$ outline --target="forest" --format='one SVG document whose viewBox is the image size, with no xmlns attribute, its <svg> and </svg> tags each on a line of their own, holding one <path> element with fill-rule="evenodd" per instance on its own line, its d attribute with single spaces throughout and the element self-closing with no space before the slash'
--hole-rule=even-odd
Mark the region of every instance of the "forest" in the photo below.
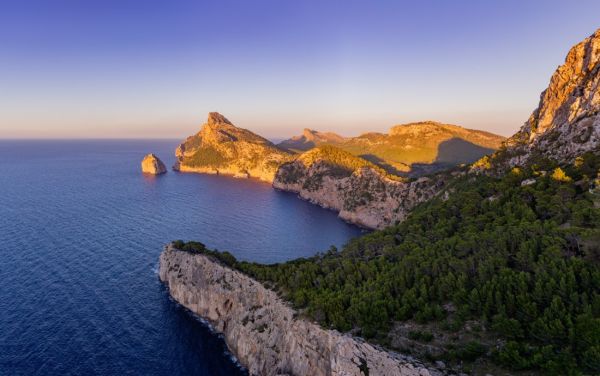
<svg viewBox="0 0 600 376">
<path fill-rule="evenodd" d="M 313 257 L 269 265 L 237 261 L 230 253 L 207 250 L 201 243 L 176 241 L 175 246 L 186 251 L 208 253 L 230 266 L 246 273 L 276 290 L 305 316 L 327 327 L 354 334 L 394 350 L 393 329 L 403 323 L 413 323 L 416 330 L 409 333 L 412 340 L 425 343 L 444 337 L 442 354 L 427 354 L 433 360 L 442 360 L 467 370 L 470 362 L 485 359 L 506 369 L 531 371 L 559 375 L 600 374 L 600 157 L 589 152 L 569 165 L 560 166 L 543 158 L 527 167 L 514 168 L 501 176 L 465 173 L 447 186 L 448 195 L 442 195 L 416 208 L 404 222 L 354 240 L 339 250 L 334 247 Z M 458 335 L 468 328 L 477 333 L 466 342 Z"/>
</svg>

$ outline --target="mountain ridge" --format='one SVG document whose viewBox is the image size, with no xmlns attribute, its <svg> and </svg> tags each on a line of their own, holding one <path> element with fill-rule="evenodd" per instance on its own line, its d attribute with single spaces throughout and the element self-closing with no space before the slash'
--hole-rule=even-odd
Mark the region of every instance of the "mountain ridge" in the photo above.
<svg viewBox="0 0 600 376">
<path fill-rule="evenodd" d="M 548 158 L 563 163 L 573 162 L 575 158 L 586 152 L 600 152 L 600 28 L 591 35 L 575 45 L 569 50 L 563 64 L 558 67 L 552 75 L 548 86 L 540 95 L 539 104 L 518 132 L 508 138 L 499 151 L 475 164 L 475 170 L 501 170 L 529 163 L 535 163 L 538 158 Z"/>
<path fill-rule="evenodd" d="M 327 137 L 330 133 L 307 130 L 300 136 L 293 137 L 278 144 L 278 146 L 295 151 L 306 151 L 313 147 L 325 144 L 330 144 L 347 151 L 355 155 L 368 160 L 394 174 L 417 176 L 442 170 L 454 165 L 473 162 L 499 148 L 504 137 L 489 132 L 461 127 L 456 125 L 429 120 L 395 125 L 386 133 L 376 132 L 366 132 L 354 137 L 344 137 L 334 134 L 337 138 L 331 136 Z M 450 154 L 442 155 L 443 148 L 450 143 L 453 150 Z"/>
<path fill-rule="evenodd" d="M 176 171 L 231 175 L 237 177 L 252 177 L 267 182 L 271 182 L 279 165 L 292 158 L 290 153 L 277 147 L 270 141 L 246 129 L 238 127 L 222 115 L 212 111 L 198 133 L 189 137 L 177 147 L 176 152 L 177 161 L 173 167 Z"/>
</svg>

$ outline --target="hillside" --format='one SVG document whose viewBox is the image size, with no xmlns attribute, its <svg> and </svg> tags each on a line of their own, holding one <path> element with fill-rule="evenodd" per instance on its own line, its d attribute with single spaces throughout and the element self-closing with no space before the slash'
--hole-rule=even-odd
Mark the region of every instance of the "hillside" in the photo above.
<svg viewBox="0 0 600 376">
<path fill-rule="evenodd" d="M 253 177 L 264 181 L 271 182 L 279 166 L 293 157 L 287 152 L 278 148 L 274 144 L 262 137 L 255 134 L 248 130 L 234 126 L 229 120 L 219 113 L 210 112 L 207 121 L 196 135 L 187 138 L 176 150 L 177 162 L 173 169 L 184 172 L 193 172 L 223 174 L 239 177 Z"/>
<path fill-rule="evenodd" d="M 283 164 L 278 170 L 273 183 L 274 188 L 297 193 L 302 198 L 324 207 L 338 211 L 341 219 L 369 228 L 383 228 L 403 220 L 410 209 L 437 194 L 451 174 L 441 175 L 434 179 L 423 177 L 413 180 L 398 177 L 390 174 L 380 167 L 364 159 L 331 145 L 324 145 L 310 150 L 297 157 L 294 161 Z"/>
<path fill-rule="evenodd" d="M 515 170 L 501 178 L 464 176 L 448 184 L 444 195 L 416 208 L 400 225 L 357 239 L 339 251 L 333 250 L 315 257 L 271 266 L 239 262 L 236 267 L 257 279 L 277 286 L 277 290 L 298 309 L 324 326 L 356 334 L 401 352 L 443 362 L 464 372 L 478 374 L 498 374 L 497 366 L 514 370 L 537 370 L 544 374 L 572 374 L 575 369 L 593 374 L 600 371 L 600 193 L 590 193 L 595 184 L 585 183 L 586 177 L 600 172 L 600 157 L 587 153 L 578 166 L 547 165 L 551 168 L 546 174 L 529 167 Z"/>
<path fill-rule="evenodd" d="M 305 130 L 304 134 L 282 142 L 278 145 L 293 151 L 308 150 L 313 147 L 326 144 L 330 144 L 375 163 L 391 173 L 414 176 L 430 173 L 458 165 L 473 162 L 485 155 L 492 153 L 499 148 L 505 138 L 490 133 L 432 121 L 426 121 L 395 126 L 390 129 L 389 134 L 377 133 L 367 133 L 351 138 L 344 138 L 334 134 Z"/>
<path fill-rule="evenodd" d="M 506 141 L 502 148 L 490 158 L 485 158 L 476 164 L 476 168 L 483 169 L 505 170 L 511 167 L 528 163 L 536 163 L 539 159 L 548 158 L 564 163 L 573 162 L 577 156 L 589 151 L 600 152 L 600 28 L 592 35 L 570 49 L 563 65 L 559 66 L 552 76 L 548 88 L 542 92 L 538 106 L 520 130 Z"/>
<path fill-rule="evenodd" d="M 541 97 L 540 104 L 520 131 L 508 140 L 499 152 L 474 164 L 474 171 L 491 170 L 496 174 L 467 174 L 448 181 L 440 195 L 413 210 L 401 224 L 359 239 L 338 252 L 334 250 L 309 260 L 299 260 L 273 266 L 241 263 L 236 266 L 259 280 L 273 282 L 282 294 L 308 315 L 324 325 L 359 334 L 388 347 L 447 362 L 464 371 L 482 375 L 494 367 L 492 363 L 511 370 L 526 370 L 555 375 L 600 373 L 600 166 L 599 135 L 600 30 L 571 49 L 564 64 L 558 68 Z M 401 128 L 395 131 L 411 133 L 411 128 Z"/>
<path fill-rule="evenodd" d="M 397 185 L 404 192 L 413 181 L 391 181 L 370 166 L 357 166 L 348 177 L 348 167 L 354 167 L 349 156 L 332 147 L 309 158 L 306 154 L 282 166 L 276 178 L 301 192 L 319 192 L 319 197 L 362 197 L 364 193 L 378 192 L 374 202 L 369 195 L 358 205 L 374 215 L 364 217 L 376 221 L 376 214 L 389 214 L 378 203 L 403 212 L 401 223 L 352 241 L 341 250 L 335 248 L 311 258 L 270 265 L 239 262 L 229 255 L 214 255 L 225 263 L 270 286 L 304 315 L 326 327 L 345 332 L 460 372 L 480 375 L 491 374 L 600 375 L 600 152 L 598 148 L 600 128 L 598 116 L 600 71 L 600 30 L 570 50 L 565 62 L 552 77 L 548 88 L 542 94 L 539 106 L 519 132 L 508 140 L 497 153 L 474 164 L 471 173 L 438 174 L 427 178 L 426 186 L 434 188 L 431 195 L 407 209 L 399 195 L 388 202 L 390 187 Z M 398 135 L 419 133 L 418 126 L 396 129 Z M 340 160 L 339 175 L 327 173 L 333 164 L 328 159 Z M 365 179 L 350 180 L 367 171 Z"/>
</svg>

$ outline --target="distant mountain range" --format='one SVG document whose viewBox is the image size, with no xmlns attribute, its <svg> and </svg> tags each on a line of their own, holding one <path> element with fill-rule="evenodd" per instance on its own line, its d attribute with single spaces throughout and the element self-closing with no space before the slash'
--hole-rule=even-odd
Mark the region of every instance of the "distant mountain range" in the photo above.
<svg viewBox="0 0 600 376">
<path fill-rule="evenodd" d="M 472 162 L 500 147 L 503 137 L 489 133 L 431 121 L 394 126 L 388 134 L 366 133 L 358 137 L 348 138 L 335 134 L 305 129 L 302 135 L 284 141 L 276 145 L 264 138 L 246 129 L 237 127 L 221 114 L 212 111 L 198 133 L 186 139 L 176 150 L 177 161 L 173 169 L 180 171 L 231 175 L 236 177 L 255 178 L 271 183 L 275 188 L 298 193 L 301 197 L 319 205 L 336 210 L 346 220 L 370 228 L 380 228 L 402 220 L 413 206 L 435 194 L 448 176 L 439 175 L 435 180 L 424 177 L 407 181 L 406 177 L 416 178 L 425 174 Z"/>
<path fill-rule="evenodd" d="M 239 161 L 238 168 L 253 156 L 243 145 L 251 144 L 272 161 L 279 157 L 273 178 L 273 187 L 298 193 L 301 198 L 338 211 L 343 219 L 372 228 L 386 228 L 313 257 L 270 265 L 237 261 L 231 254 L 206 250 L 202 243 L 179 243 L 177 252 L 167 249 L 161 260 L 161 279 L 168 282 L 172 296 L 208 319 L 225 334 L 225 340 L 244 365 L 256 373 L 275 374 L 284 369 L 299 374 L 455 375 L 462 374 L 600 375 L 600 107 L 600 29 L 570 50 L 564 63 L 554 73 L 535 110 L 520 131 L 500 145 L 500 136 L 432 122 L 409 124 L 392 128 L 389 134 L 367 134 L 352 139 L 309 130 L 276 146 L 244 130 L 233 130 L 230 123 L 204 125 L 211 129 L 187 140 L 178 151 L 183 167 L 206 158 L 195 154 L 208 150 L 236 151 L 238 155 L 217 154 L 214 169 Z M 389 349 L 410 352 L 410 356 L 431 361 L 424 370 L 420 364 L 406 366 L 406 358 L 397 357 L 387 366 L 380 353 L 362 351 L 347 341 L 331 340 L 343 331 L 347 340 L 356 335 Z M 472 164 L 425 176 L 406 178 L 389 173 L 391 168 L 409 167 L 412 175 L 419 164 L 450 166 L 474 159 L 480 151 L 499 148 Z M 316 352 L 314 334 L 310 336 L 310 346 L 304 346 L 308 321 L 333 330 Z M 282 314 L 259 323 L 253 313 L 278 311 L 281 297 L 297 310 L 279 323 Z M 278 293 L 275 299 L 258 304 L 245 298 L 265 295 L 255 293 L 262 282 Z M 304 356 L 289 359 L 290 349 L 310 349 Z M 239 272 L 223 279 L 223 264 Z M 223 302 L 222 292 L 237 294 Z M 232 312 L 232 302 L 246 304 Z M 211 114 L 210 122 L 227 120 Z M 200 290 L 189 278 L 202 281 Z M 212 141 L 226 145 L 220 150 Z M 253 333 L 243 337 L 232 333 Z"/>
<path fill-rule="evenodd" d="M 220 113 L 212 112 L 198 133 L 186 139 L 176 150 L 177 162 L 174 168 L 179 171 L 224 174 L 240 177 L 254 177 L 273 184 L 275 188 L 295 192 L 314 203 L 337 210 L 343 219 L 371 228 L 382 228 L 403 220 L 416 205 L 438 194 L 453 175 L 466 172 L 451 171 L 454 167 L 475 162 L 470 169 L 492 172 L 527 163 L 533 163 L 543 156 L 565 164 L 586 151 L 598 151 L 600 136 L 598 116 L 600 104 L 598 64 L 596 64 L 600 54 L 599 32 L 570 50 L 565 63 L 553 75 L 548 88 L 542 93 L 540 104 L 520 131 L 507 140 L 492 133 L 431 121 L 393 126 L 388 133 L 366 133 L 356 137 L 343 137 L 334 133 L 305 129 L 302 135 L 284 141 L 276 145 L 251 131 L 237 127 Z"/>
<path fill-rule="evenodd" d="M 368 160 L 394 174 L 416 176 L 437 171 L 460 164 L 471 163 L 488 154 L 498 149 L 505 138 L 485 131 L 468 129 L 458 126 L 432 121 L 426 121 L 393 126 L 387 134 L 373 132 L 365 133 L 357 137 L 350 137 L 346 138 L 332 132 L 321 132 L 305 128 L 303 134 L 284 141 L 278 144 L 279 147 L 292 152 L 306 151 L 316 146 L 325 145 L 332 145 Z"/>
</svg>

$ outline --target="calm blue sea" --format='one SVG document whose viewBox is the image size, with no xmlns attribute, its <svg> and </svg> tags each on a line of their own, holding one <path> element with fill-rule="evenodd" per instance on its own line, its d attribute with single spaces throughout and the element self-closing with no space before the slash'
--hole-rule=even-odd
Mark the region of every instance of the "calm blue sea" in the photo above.
<svg viewBox="0 0 600 376">
<path fill-rule="evenodd" d="M 156 273 L 158 257 L 163 245 L 173 239 L 199 240 L 211 247 L 230 251 L 240 259 L 264 262 L 276 262 L 313 254 L 334 244 L 339 246 L 360 234 L 360 230 L 339 220 L 336 214 L 305 202 L 288 193 L 278 192 L 265 183 L 206 175 L 169 173 L 158 177 L 145 177 L 140 172 L 140 162 L 145 153 L 154 152 L 170 167 L 174 161 L 173 152 L 178 140 L 144 141 L 0 141 L 0 375 L 230 375 L 245 374 L 231 359 L 222 340 L 196 318 L 170 300 Z"/>
</svg>

